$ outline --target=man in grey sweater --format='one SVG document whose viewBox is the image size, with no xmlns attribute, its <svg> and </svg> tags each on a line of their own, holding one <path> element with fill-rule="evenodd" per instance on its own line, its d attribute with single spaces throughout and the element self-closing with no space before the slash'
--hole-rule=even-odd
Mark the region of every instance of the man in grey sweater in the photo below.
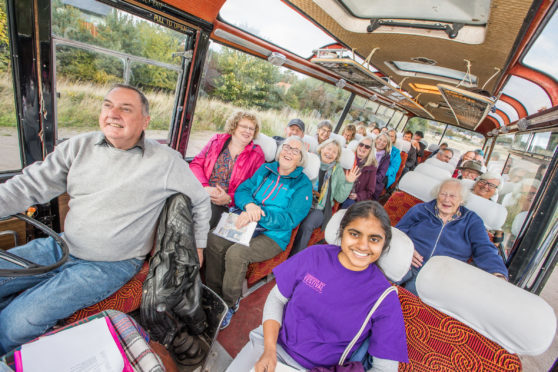
<svg viewBox="0 0 558 372">
<path fill-rule="evenodd" d="M 0 185 L 0 217 L 23 211 L 31 205 L 46 202 L 67 191 L 70 197 L 69 210 L 65 221 L 63 238 L 68 244 L 71 256 L 64 265 L 48 273 L 29 277 L 0 277 L 0 355 L 42 334 L 64 318 L 111 295 L 134 276 L 139 270 L 145 257 L 152 248 L 156 222 L 167 198 L 174 193 L 183 193 L 191 199 L 195 224 L 194 233 L 201 264 L 206 244 L 211 211 L 209 197 L 178 152 L 145 137 L 144 132 L 150 120 L 148 102 L 140 91 L 130 86 L 118 85 L 110 90 L 103 102 L 99 118 L 100 132 L 79 135 L 62 143 L 41 162 L 37 162 L 24 169 L 23 173 Z M 53 265 L 61 256 L 61 250 L 51 237 L 36 240 L 12 249 L 12 253 L 41 265 Z M 0 262 L 0 268 L 16 268 L 12 263 Z"/>
</svg>

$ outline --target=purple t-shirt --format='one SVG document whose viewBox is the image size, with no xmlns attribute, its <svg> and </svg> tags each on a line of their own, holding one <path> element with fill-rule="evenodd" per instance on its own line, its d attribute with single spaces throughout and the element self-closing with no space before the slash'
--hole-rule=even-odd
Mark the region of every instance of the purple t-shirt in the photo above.
<svg viewBox="0 0 558 372">
<path fill-rule="evenodd" d="M 337 364 L 346 347 L 357 333 L 373 305 L 390 284 L 377 266 L 373 263 L 364 271 L 351 271 L 342 266 L 338 258 L 340 247 L 332 245 L 319 245 L 309 247 L 297 254 L 274 269 L 278 288 L 282 295 L 289 299 L 284 310 L 283 323 L 279 333 L 278 342 L 296 361 L 306 368 L 312 368 L 318 366 L 331 366 Z M 408 361 L 405 328 L 400 303 L 396 293 L 390 293 L 375 312 L 349 356 L 356 350 L 367 337 L 371 335 L 371 340 L 368 352 L 375 357 L 406 362 Z"/>
</svg>

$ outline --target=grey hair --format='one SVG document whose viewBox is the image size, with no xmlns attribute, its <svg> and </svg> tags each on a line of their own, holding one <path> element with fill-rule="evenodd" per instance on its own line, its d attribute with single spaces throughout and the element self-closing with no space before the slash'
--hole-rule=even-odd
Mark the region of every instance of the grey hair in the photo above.
<svg viewBox="0 0 558 372">
<path fill-rule="evenodd" d="M 329 139 L 321 143 L 317 148 L 317 152 L 320 157 L 320 162 L 321 160 L 321 152 L 323 148 L 332 143 L 334 143 L 338 148 L 338 152 L 337 156 L 335 160 L 336 162 L 339 161 L 341 155 L 342 149 L 342 147 L 340 143 L 336 140 L 332 138 L 329 138 Z"/>
<path fill-rule="evenodd" d="M 319 129 L 325 126 L 329 127 L 330 130 L 333 130 L 333 124 L 328 120 L 323 120 L 317 124 L 317 128 Z"/>
<path fill-rule="evenodd" d="M 138 88 L 134 86 L 127 84 L 118 83 L 111 86 L 111 87 L 107 93 L 107 95 L 114 90 L 120 88 L 124 89 L 128 89 L 136 92 L 139 96 L 142 107 L 142 112 L 143 116 L 149 116 L 149 102 L 148 100 L 142 91 Z"/>
<path fill-rule="evenodd" d="M 279 161 L 280 154 L 283 149 L 283 146 L 290 143 L 294 141 L 299 141 L 302 145 L 301 149 L 300 147 L 301 159 L 298 165 L 298 166 L 305 167 L 307 163 L 308 156 L 306 148 L 306 144 L 304 142 L 301 137 L 295 136 L 291 136 L 287 138 L 286 138 L 280 146 L 279 150 L 276 155 L 275 160 Z"/>
<path fill-rule="evenodd" d="M 453 183 L 458 184 L 460 188 L 460 192 L 462 200 L 461 205 L 465 204 L 468 199 L 470 192 L 470 191 L 460 180 L 452 178 L 448 178 L 442 182 L 432 189 L 431 196 L 436 199 L 437 199 L 438 195 L 439 194 L 441 189 L 447 184 Z"/>
<path fill-rule="evenodd" d="M 503 187 L 504 181 L 500 174 L 493 172 L 486 172 L 479 177 L 475 183 L 475 184 L 480 180 L 497 179 L 500 181 L 498 186 L 496 190 L 501 191 L 502 187 Z"/>
</svg>

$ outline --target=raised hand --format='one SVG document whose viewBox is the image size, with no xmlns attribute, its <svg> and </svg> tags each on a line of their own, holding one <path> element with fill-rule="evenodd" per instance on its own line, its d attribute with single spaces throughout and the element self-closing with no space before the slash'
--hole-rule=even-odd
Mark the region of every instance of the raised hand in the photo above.
<svg viewBox="0 0 558 372">
<path fill-rule="evenodd" d="M 345 171 L 345 175 L 347 182 L 352 183 L 354 183 L 361 173 L 360 169 L 355 165 L 351 170 Z"/>
</svg>

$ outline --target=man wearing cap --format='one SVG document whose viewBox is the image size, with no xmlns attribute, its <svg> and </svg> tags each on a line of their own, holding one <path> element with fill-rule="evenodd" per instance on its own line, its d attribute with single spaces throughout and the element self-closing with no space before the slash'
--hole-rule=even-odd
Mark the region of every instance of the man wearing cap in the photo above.
<svg viewBox="0 0 558 372">
<path fill-rule="evenodd" d="M 465 179 L 476 180 L 479 176 L 483 174 L 482 170 L 482 166 L 479 162 L 472 160 L 468 160 L 470 161 L 465 161 L 461 167 L 459 167 L 460 173 L 460 175 L 456 178 L 461 179 Z"/>
<path fill-rule="evenodd" d="M 303 139 L 305 130 L 305 124 L 300 118 L 295 118 L 290 120 L 285 129 L 285 137 L 277 136 L 273 136 L 273 138 L 277 142 L 277 146 L 281 145 L 285 139 L 291 136 L 297 136 Z"/>
</svg>

